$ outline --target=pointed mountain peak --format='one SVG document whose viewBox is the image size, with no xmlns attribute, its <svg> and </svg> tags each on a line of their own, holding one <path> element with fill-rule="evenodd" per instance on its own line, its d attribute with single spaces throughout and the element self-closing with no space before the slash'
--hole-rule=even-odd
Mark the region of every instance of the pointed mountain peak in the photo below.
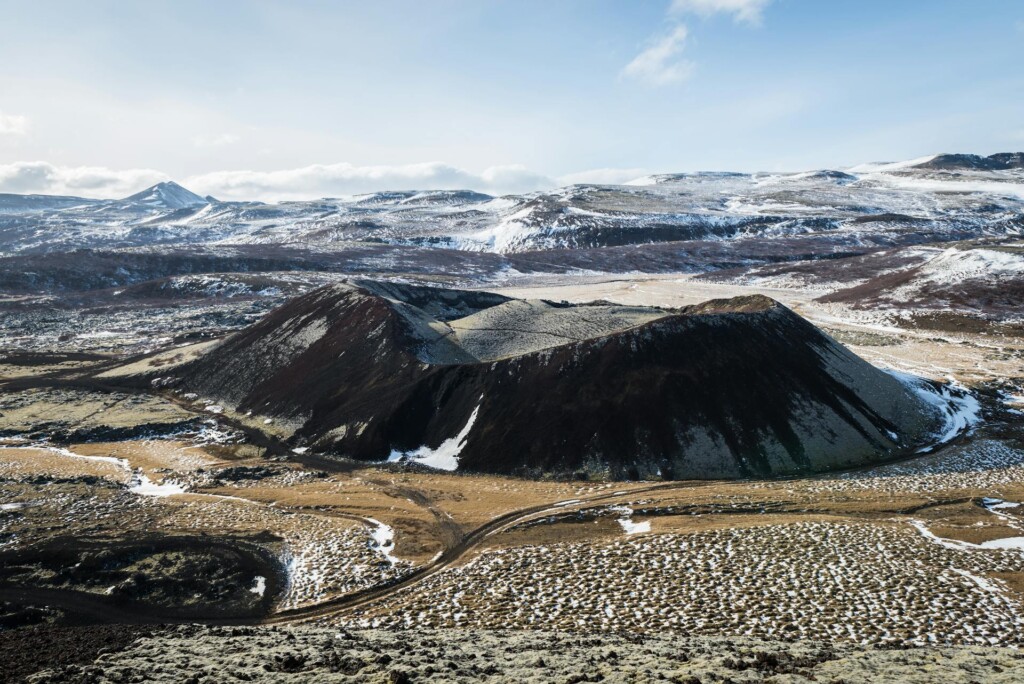
<svg viewBox="0 0 1024 684">
<path fill-rule="evenodd" d="M 134 202 L 162 208 L 177 209 L 199 207 L 210 203 L 210 201 L 192 192 L 180 185 L 172 181 L 164 181 L 126 198 L 126 201 Z"/>
</svg>

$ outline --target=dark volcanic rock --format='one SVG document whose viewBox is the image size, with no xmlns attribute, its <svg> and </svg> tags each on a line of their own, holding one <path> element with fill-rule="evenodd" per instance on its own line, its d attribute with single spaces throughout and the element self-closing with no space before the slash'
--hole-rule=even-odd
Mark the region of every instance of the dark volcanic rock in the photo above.
<svg viewBox="0 0 1024 684">
<path fill-rule="evenodd" d="M 0 631 L 0 651 L 4 657 L 4 682 L 22 682 L 30 674 L 46 669 L 54 669 L 55 675 L 50 681 L 70 681 L 62 678 L 56 673 L 68 665 L 92 663 L 101 653 L 111 654 L 119 652 L 141 637 L 153 635 L 154 629 L 128 625 L 102 625 L 98 626 L 41 626 L 25 629 Z M 77 681 L 89 681 L 84 676 Z"/>
<path fill-rule="evenodd" d="M 489 293 L 446 290 L 361 281 L 326 287 L 294 300 L 230 338 L 183 371 L 183 386 L 241 412 L 271 417 L 294 428 L 293 442 L 371 462 L 415 450 L 414 459 L 434 451 L 458 458 L 458 469 L 497 473 L 624 478 L 709 478 L 778 475 L 853 466 L 898 456 L 924 445 L 939 418 L 901 383 L 863 361 L 782 305 L 762 296 L 718 300 L 679 310 L 618 306 L 605 303 L 574 305 L 512 299 Z"/>
</svg>

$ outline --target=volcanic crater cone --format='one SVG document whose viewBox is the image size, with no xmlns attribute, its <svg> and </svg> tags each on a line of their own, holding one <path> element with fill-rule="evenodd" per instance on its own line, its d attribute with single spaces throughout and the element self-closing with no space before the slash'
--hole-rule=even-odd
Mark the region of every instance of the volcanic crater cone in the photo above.
<svg viewBox="0 0 1024 684">
<path fill-rule="evenodd" d="M 548 301 L 511 299 L 497 294 L 350 280 L 319 289 L 288 302 L 257 323 L 237 333 L 179 372 L 179 386 L 286 431 L 293 445 L 364 461 L 407 460 L 447 469 L 532 476 L 689 479 L 786 475 L 862 465 L 911 453 L 926 445 L 941 427 L 942 416 L 906 384 L 868 364 L 783 305 L 764 296 L 746 296 L 677 309 L 624 306 L 601 302 L 573 305 Z"/>
</svg>

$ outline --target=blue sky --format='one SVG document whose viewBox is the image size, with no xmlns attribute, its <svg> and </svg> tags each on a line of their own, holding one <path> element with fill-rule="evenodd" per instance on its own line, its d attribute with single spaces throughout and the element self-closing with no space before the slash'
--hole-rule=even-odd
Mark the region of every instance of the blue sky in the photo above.
<svg viewBox="0 0 1024 684">
<path fill-rule="evenodd" d="M 428 2 L 106 2 L 0 1 L 0 191 L 116 196 L 167 177 L 225 197 L 277 198 L 344 194 L 385 188 L 469 186 L 491 192 L 522 191 L 578 181 L 622 181 L 645 173 L 702 170 L 800 170 L 915 157 L 941 151 L 991 152 L 1024 149 L 1024 2 L 992 0 L 647 0 L 432 0 Z"/>
</svg>

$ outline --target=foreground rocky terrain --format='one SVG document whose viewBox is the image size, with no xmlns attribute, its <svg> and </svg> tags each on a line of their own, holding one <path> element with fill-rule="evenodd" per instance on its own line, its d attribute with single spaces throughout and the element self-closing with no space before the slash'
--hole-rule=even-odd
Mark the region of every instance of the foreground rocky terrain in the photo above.
<svg viewBox="0 0 1024 684">
<path fill-rule="evenodd" d="M 1019 157 L 947 155 L 910 162 L 804 174 L 693 174 L 645 179 L 646 185 L 576 187 L 540 196 L 495 199 L 467 193 L 388 193 L 315 203 L 222 203 L 167 185 L 118 201 L 12 196 L 0 197 L 0 629 L 0 645 L 10 678 L 44 681 L 248 681 L 601 681 L 1017 681 L 1024 612 L 1024 331 Z M 702 448 L 703 463 L 674 456 L 672 420 L 710 425 L 709 405 L 738 445 Z M 593 435 L 600 441 L 598 461 L 577 446 Z M 840 451 L 870 445 L 851 463 Z M 645 446 L 625 458 L 621 444 Z M 834 432 L 812 434 L 822 419 Z"/>
<path fill-rule="evenodd" d="M 814 682 L 858 684 L 872 682 L 1012 683 L 1024 676 L 1024 656 L 1015 651 L 984 647 L 899 650 L 883 650 L 818 642 L 785 642 L 740 638 L 710 639 L 650 635 L 532 631 L 420 630 L 413 632 L 357 631 L 317 628 L 183 628 L 140 632 L 121 648 L 101 654 L 94 662 L 58 664 L 29 676 L 27 681 L 40 684 L 137 681 L 180 682 L 182 672 L 193 672 L 193 681 L 316 682 L 608 682 L 637 683 L 662 681 L 690 684 L 702 682 Z M 49 635 L 26 633 L 17 641 L 0 632 L 0 641 L 9 647 L 58 646 L 73 634 Z"/>
</svg>

